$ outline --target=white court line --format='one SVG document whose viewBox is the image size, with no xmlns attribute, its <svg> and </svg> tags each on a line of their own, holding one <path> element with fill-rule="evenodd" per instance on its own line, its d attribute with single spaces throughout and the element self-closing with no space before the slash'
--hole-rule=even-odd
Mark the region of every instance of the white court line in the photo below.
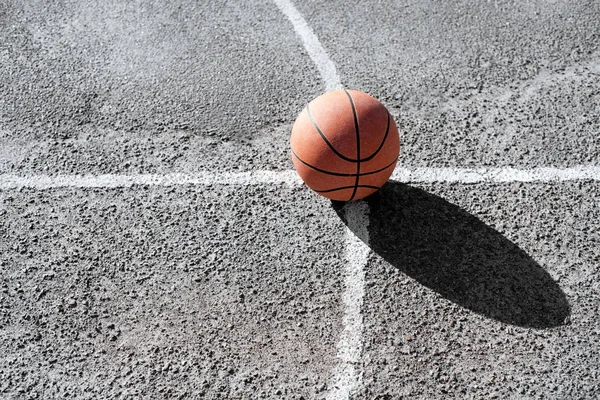
<svg viewBox="0 0 600 400">
<path fill-rule="evenodd" d="M 521 182 L 549 182 L 564 181 L 587 180 L 600 180 L 600 166 L 586 166 L 580 165 L 566 168 L 545 167 L 526 169 L 519 169 L 510 167 L 496 168 L 415 168 L 411 169 L 403 168 L 396 168 L 391 178 L 402 182 L 413 183 L 454 182 L 461 183 L 498 183 Z"/>
<path fill-rule="evenodd" d="M 40 190 L 66 187 L 81 188 L 107 188 L 130 187 L 137 185 L 160 186 L 189 185 L 197 185 L 201 186 L 221 184 L 228 185 L 239 185 L 244 186 L 270 184 L 287 184 L 298 187 L 302 182 L 294 170 L 283 171 L 260 171 L 219 173 L 205 172 L 191 173 L 155 174 L 137 174 L 127 175 L 113 174 L 91 175 L 60 175 L 56 176 L 38 175 L 30 176 L 0 175 L 0 190 L 5 190 L 23 188 L 31 188 Z"/>
<path fill-rule="evenodd" d="M 347 222 L 346 235 L 346 251 L 345 286 L 342 298 L 345 307 L 343 321 L 343 330 L 337 345 L 337 357 L 341 362 L 336 368 L 332 382 L 332 388 L 329 392 L 327 398 L 331 400 L 342 400 L 349 399 L 352 393 L 360 388 L 362 381 L 362 371 L 357 367 L 361 360 L 362 346 L 363 318 L 361 311 L 364 295 L 365 276 L 364 267 L 367 263 L 370 250 L 369 245 L 369 234 L 368 230 L 369 220 L 368 214 L 369 210 L 367 203 L 363 201 L 358 201 L 346 204 L 344 211 Z"/>
<path fill-rule="evenodd" d="M 106 188 L 129 187 L 137 185 L 162 186 L 185 185 L 239 185 L 243 186 L 273 184 L 286 184 L 292 186 L 300 186 L 302 182 L 294 170 L 276 171 L 255 170 L 257 171 L 215 173 L 211 172 L 160 174 L 143 174 L 59 175 L 55 176 L 45 175 L 22 176 L 10 174 L 0 174 L 0 190 L 8 190 L 22 188 L 29 188 L 41 190 L 66 187 L 81 188 Z M 412 168 L 396 168 L 390 179 L 406 183 L 433 183 L 440 182 L 472 184 L 481 183 L 537 182 L 544 183 L 584 180 L 600 181 L 600 166 L 576 166 L 567 168 L 559 168 L 545 167 L 530 169 L 502 168 Z"/>
<path fill-rule="evenodd" d="M 298 35 L 302 40 L 304 46 L 308 54 L 316 65 L 326 85 L 326 90 L 329 91 L 343 88 L 334 63 L 330 59 L 320 42 L 302 15 L 289 0 L 273 0 L 283 14 L 289 19 Z"/>
</svg>

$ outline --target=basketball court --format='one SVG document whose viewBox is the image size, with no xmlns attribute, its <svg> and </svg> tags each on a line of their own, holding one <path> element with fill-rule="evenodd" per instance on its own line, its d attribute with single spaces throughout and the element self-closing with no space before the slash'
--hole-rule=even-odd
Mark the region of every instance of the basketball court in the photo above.
<svg viewBox="0 0 600 400">
<path fill-rule="evenodd" d="M 0 398 L 116 398 L 297 399 L 598 398 L 599 386 L 600 222 L 600 5 L 596 2 L 538 1 L 432 2 L 366 2 L 262 0 L 247 2 L 119 2 L 11 0 L 0 5 Z M 367 200 L 349 203 L 332 202 L 307 189 L 293 169 L 288 142 L 294 119 L 309 101 L 326 91 L 340 88 L 357 89 L 378 98 L 392 114 L 400 134 L 400 157 L 391 181 Z"/>
</svg>

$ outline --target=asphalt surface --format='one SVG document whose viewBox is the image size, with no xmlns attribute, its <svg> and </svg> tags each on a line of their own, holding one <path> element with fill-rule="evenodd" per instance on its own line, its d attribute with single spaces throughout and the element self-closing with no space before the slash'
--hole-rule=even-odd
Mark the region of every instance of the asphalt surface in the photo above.
<svg viewBox="0 0 600 400">
<path fill-rule="evenodd" d="M 285 17 L 269 2 L 223 4 L 219 2 L 171 2 L 167 4 L 150 2 L 41 2 L 3 2 L 1 32 L 2 107 L 0 114 L 3 153 L 0 162 L 3 170 L 25 174 L 40 173 L 127 173 L 211 170 L 288 169 L 287 129 L 307 100 L 319 93 L 322 86 L 318 73 Z M 271 152 L 264 147 L 273 146 L 274 138 L 277 146 Z"/>
<path fill-rule="evenodd" d="M 392 182 L 371 200 L 371 241 L 374 252 L 367 270 L 367 293 L 364 307 L 365 321 L 364 388 L 358 398 L 591 398 L 598 397 L 598 371 L 600 325 L 598 321 L 598 242 L 600 238 L 594 221 L 600 205 L 600 184 L 570 183 L 553 186 L 540 184 L 468 185 L 435 184 L 417 188 Z"/>
<path fill-rule="evenodd" d="M 209 186 L 135 187 L 119 189 L 23 189 L 0 191 L 0 398 L 324 398 L 330 388 L 343 317 L 344 210 L 302 187 L 215 185 Z M 33 175 L 271 170 L 291 170 L 288 143 L 291 125 L 304 104 L 324 91 L 324 84 L 286 17 L 271 2 L 118 2 L 7 0 L 0 5 L 0 174 Z M 369 200 L 371 254 L 366 270 L 361 388 L 354 399 L 439 398 L 597 398 L 600 393 L 600 283 L 600 184 L 596 181 L 536 183 L 406 185 L 392 181 Z M 402 167 L 562 167 L 600 164 L 600 3 L 596 1 L 506 1 L 437 3 L 420 0 L 404 3 L 329 1 L 296 4 L 337 67 L 343 85 L 375 95 L 390 109 L 400 128 Z"/>
<path fill-rule="evenodd" d="M 330 1 L 297 4 L 338 68 L 345 86 L 371 93 L 395 112 L 404 146 L 401 160 L 409 166 L 519 166 L 599 164 L 600 99 L 598 91 L 600 26 L 597 22 L 600 6 L 597 1 L 570 2 L 564 1 L 494 1 L 483 2 L 454 1 L 441 4 L 425 1 L 390 2 Z"/>
</svg>

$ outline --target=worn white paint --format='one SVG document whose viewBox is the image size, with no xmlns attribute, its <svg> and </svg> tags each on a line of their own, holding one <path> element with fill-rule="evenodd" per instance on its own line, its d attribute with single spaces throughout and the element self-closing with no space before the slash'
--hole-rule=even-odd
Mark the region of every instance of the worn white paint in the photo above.
<svg viewBox="0 0 600 400">
<path fill-rule="evenodd" d="M 326 86 L 327 91 L 339 89 L 343 87 L 338 76 L 336 68 L 318 39 L 302 15 L 289 0 L 273 0 L 285 16 L 289 19 L 298 35 L 301 39 L 308 54 L 315 64 Z"/>
<path fill-rule="evenodd" d="M 361 359 L 362 348 L 363 316 L 361 312 L 365 289 L 365 273 L 364 268 L 367 263 L 370 250 L 369 245 L 369 234 L 368 230 L 369 220 L 367 203 L 363 201 L 349 202 L 345 207 L 345 216 L 347 220 L 346 239 L 346 256 L 344 286 L 342 298 L 344 304 L 343 329 L 337 345 L 337 356 L 339 363 L 335 369 L 330 391 L 327 396 L 328 400 L 348 400 L 352 393 L 359 389 L 362 381 L 362 372 L 359 367 Z"/>
<path fill-rule="evenodd" d="M 42 190 L 65 187 L 86 188 L 105 188 L 128 187 L 139 185 L 162 186 L 185 185 L 209 185 L 218 184 L 247 186 L 252 185 L 279 184 L 300 185 L 301 181 L 295 172 L 290 170 L 278 172 L 272 171 L 253 171 L 234 173 L 214 173 L 210 172 L 161 174 L 135 174 L 129 175 L 113 174 L 91 175 L 59 175 L 55 176 L 39 175 L 28 176 L 6 175 L 0 175 L 0 190 L 6 190 L 20 188 L 30 188 Z"/>
<path fill-rule="evenodd" d="M 31 188 L 41 190 L 64 187 L 87 188 L 97 187 L 102 188 L 130 187 L 137 185 L 165 186 L 182 185 L 210 185 L 214 184 L 237 185 L 251 185 L 284 184 L 296 186 L 303 183 L 294 170 L 280 171 L 271 171 L 257 170 L 244 172 L 227 172 L 219 173 L 211 172 L 156 174 L 149 174 L 53 175 L 36 175 L 22 176 L 11 174 L 0 174 L 0 190 L 6 190 L 22 188 Z M 600 181 L 600 166 L 576 166 L 567 168 L 543 167 L 530 169 L 500 168 L 396 168 L 391 178 L 398 181 L 409 183 L 455 182 L 459 183 L 490 183 L 535 182 L 548 183 L 564 181 L 591 180 Z"/>
<path fill-rule="evenodd" d="M 566 168 L 543 167 L 528 169 L 519 169 L 510 167 L 494 168 L 397 168 L 392 175 L 392 179 L 408 183 L 412 182 L 417 183 L 446 182 L 469 183 L 478 183 L 541 182 L 571 181 L 580 180 L 600 180 L 600 166 L 574 166 Z"/>
</svg>

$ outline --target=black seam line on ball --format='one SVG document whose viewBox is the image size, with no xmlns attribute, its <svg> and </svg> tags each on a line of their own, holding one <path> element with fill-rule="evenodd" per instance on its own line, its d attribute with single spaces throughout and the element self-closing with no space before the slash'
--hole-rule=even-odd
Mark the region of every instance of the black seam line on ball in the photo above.
<svg viewBox="0 0 600 400">
<path fill-rule="evenodd" d="M 326 193 L 341 190 L 348 189 L 352 189 L 356 187 L 353 184 L 352 186 L 337 187 L 337 188 L 325 190 L 317 190 L 313 189 L 315 192 L 320 193 Z M 374 189 L 378 189 L 380 188 L 376 186 L 366 185 L 358 185 L 357 187 L 360 188 L 367 188 Z"/>
<path fill-rule="evenodd" d="M 351 105 L 354 119 L 356 136 L 357 159 L 358 161 L 356 162 L 357 168 L 356 177 L 353 191 L 349 201 L 353 200 L 353 199 L 356 194 L 360 178 L 360 138 L 360 134 L 357 115 L 354 102 L 349 92 L 344 89 L 344 91 L 348 97 Z"/>
<path fill-rule="evenodd" d="M 303 164 L 310 168 L 322 173 L 334 176 L 351 177 L 357 176 L 355 173 L 341 173 L 324 170 L 316 167 L 308 163 L 303 160 L 297 155 L 293 149 L 291 149 L 293 156 L 299 161 Z M 358 175 L 363 176 L 375 174 L 385 170 L 394 165 L 398 161 L 396 159 L 386 166 L 377 170 L 367 172 L 363 172 Z"/>
<path fill-rule="evenodd" d="M 346 161 L 353 162 L 363 162 L 368 161 L 375 157 L 383 147 L 389 133 L 390 123 L 391 117 L 388 112 L 388 118 L 386 131 L 383 139 L 378 148 L 374 153 L 367 157 L 363 159 L 354 159 L 347 157 L 343 155 L 335 149 L 333 145 L 330 143 L 317 124 L 310 110 L 309 104 L 306 107 L 307 113 L 312 124 L 319 134 L 324 141 L 328 146 L 337 156 Z"/>
<path fill-rule="evenodd" d="M 346 161 L 352 162 L 356 162 L 358 161 L 347 157 L 346 157 L 337 151 L 325 136 L 321 130 L 318 126 L 311 113 L 309 105 L 307 105 L 306 108 L 309 117 L 311 121 L 311 122 L 321 137 L 325 142 L 328 146 L 337 156 Z"/>
<path fill-rule="evenodd" d="M 388 115 L 386 131 L 384 135 L 383 139 L 379 146 L 375 151 L 374 153 L 364 159 L 359 160 L 362 162 L 365 162 L 370 160 L 376 156 L 380 151 L 382 149 L 387 138 L 389 133 L 390 123 L 391 117 L 388 111 Z"/>
</svg>

